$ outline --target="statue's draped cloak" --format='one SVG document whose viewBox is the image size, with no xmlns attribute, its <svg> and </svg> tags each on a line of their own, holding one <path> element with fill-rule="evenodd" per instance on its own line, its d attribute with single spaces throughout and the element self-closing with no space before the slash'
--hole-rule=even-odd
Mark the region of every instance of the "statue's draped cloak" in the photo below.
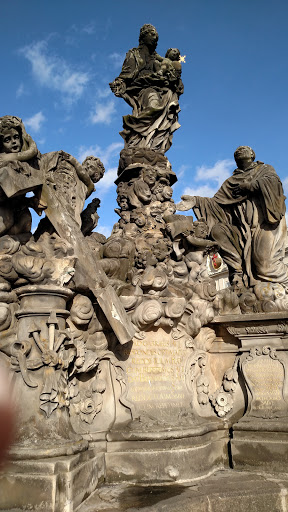
<svg viewBox="0 0 288 512">
<path fill-rule="evenodd" d="M 197 218 L 203 217 L 207 221 L 212 237 L 220 244 L 225 262 L 235 271 L 240 273 L 244 266 L 244 274 L 247 278 L 247 284 L 253 285 L 259 280 L 280 282 L 288 284 L 287 268 L 283 261 L 287 231 L 285 217 L 285 198 L 281 182 L 273 167 L 256 161 L 245 171 L 238 169 L 223 184 L 213 198 L 205 198 L 197 197 L 194 211 Z M 238 189 L 244 181 L 251 182 L 250 191 Z"/>
<path fill-rule="evenodd" d="M 129 146 L 147 147 L 162 152 L 166 152 L 170 147 L 172 143 L 172 133 L 181 126 L 178 122 L 178 114 L 180 110 L 177 92 L 171 89 L 169 83 L 165 85 L 162 79 L 153 75 L 156 71 L 156 63 L 160 61 L 161 57 L 155 52 L 150 55 L 146 47 L 140 47 L 131 49 L 127 54 L 119 78 L 124 80 L 126 85 L 126 91 L 123 97 L 133 108 L 133 115 L 127 115 L 123 117 L 123 130 L 121 134 L 124 139 Z"/>
<path fill-rule="evenodd" d="M 59 204 L 63 204 L 72 217 L 76 220 L 79 226 L 81 227 L 81 213 L 83 209 L 85 201 L 87 189 L 86 185 L 78 178 L 76 170 L 71 162 L 67 161 L 62 151 L 58 151 L 47 153 L 42 155 L 41 164 L 41 168 L 45 180 L 48 185 L 53 188 L 53 193 Z M 58 173 L 57 182 L 57 188 L 55 185 L 54 173 Z"/>
</svg>

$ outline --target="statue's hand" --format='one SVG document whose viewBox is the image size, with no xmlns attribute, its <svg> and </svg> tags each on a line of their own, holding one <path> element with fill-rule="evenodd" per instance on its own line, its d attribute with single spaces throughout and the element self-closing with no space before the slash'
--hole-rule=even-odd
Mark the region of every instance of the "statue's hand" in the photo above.
<svg viewBox="0 0 288 512">
<path fill-rule="evenodd" d="M 185 195 L 181 196 L 182 201 L 177 204 L 176 205 L 176 209 L 179 211 L 186 211 L 195 207 L 196 205 L 196 200 L 195 196 L 194 196 Z"/>
<path fill-rule="evenodd" d="M 240 186 L 240 189 L 246 191 L 244 190 L 250 191 L 254 189 L 255 182 L 254 184 L 252 180 L 244 180 Z"/>
<path fill-rule="evenodd" d="M 109 83 L 111 90 L 116 96 L 121 96 L 125 93 L 126 89 L 126 85 L 125 82 L 121 79 L 115 79 L 113 82 Z"/>
<path fill-rule="evenodd" d="M 243 193 L 254 190 L 255 186 L 255 182 L 254 184 L 252 180 L 244 180 L 236 186 L 235 187 L 233 190 L 233 197 L 237 198 L 238 197 L 242 195 L 243 195 Z"/>
<path fill-rule="evenodd" d="M 11 162 L 16 160 L 15 153 L 0 153 L 0 165 L 3 164 L 5 164 L 7 162 Z"/>
</svg>

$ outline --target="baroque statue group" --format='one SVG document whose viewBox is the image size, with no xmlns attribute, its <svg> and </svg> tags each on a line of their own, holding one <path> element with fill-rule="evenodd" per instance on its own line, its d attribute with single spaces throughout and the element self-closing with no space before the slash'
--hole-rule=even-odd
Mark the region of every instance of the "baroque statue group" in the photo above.
<svg viewBox="0 0 288 512">
<path fill-rule="evenodd" d="M 169 47 L 164 58 L 156 52 L 158 37 L 155 27 L 146 23 L 140 30 L 139 45 L 128 51 L 120 74 L 110 85 L 112 92 L 134 109 L 122 118 L 124 146 L 120 154 L 117 180 L 117 222 L 108 238 L 97 232 L 99 198 L 88 199 L 106 170 L 97 156 L 89 156 L 81 163 L 63 150 L 41 154 L 19 117 L 7 115 L 0 118 L 0 362 L 11 382 L 17 413 L 14 443 L 9 452 L 11 467 L 8 472 L 24 490 L 23 466 L 31 477 L 38 472 L 40 461 L 53 461 L 55 474 L 70 475 L 71 467 L 59 468 L 55 461 L 76 460 L 87 482 L 85 493 L 80 482 L 72 499 L 67 490 L 48 490 L 48 475 L 44 487 L 51 511 L 61 511 L 69 498 L 75 509 L 95 488 L 105 466 L 111 482 L 125 459 L 124 448 L 112 456 L 103 444 L 132 439 L 141 444 L 150 439 L 167 440 L 167 432 L 175 431 L 174 440 L 194 431 L 218 432 L 224 447 L 234 424 L 254 426 L 265 420 L 271 425 L 280 418 L 287 418 L 286 354 L 282 355 L 288 331 L 288 268 L 284 261 L 286 244 L 285 198 L 281 181 L 273 167 L 258 160 L 251 146 L 239 146 L 234 153 L 236 168 L 212 198 L 184 196 L 179 204 L 174 203 L 172 186 L 178 180 L 165 153 L 171 148 L 173 132 L 178 129 L 179 99 L 183 92 L 180 50 Z M 4 507 L 22 508 L 14 494 L 12 480 L 1 481 Z M 226 287 L 218 288 L 217 274 L 226 268 L 230 277 Z M 31 233 L 31 208 L 42 218 L 36 229 Z M 171 481 L 173 456 L 167 456 L 164 473 Z M 135 477 L 147 481 L 151 467 L 138 474 L 131 461 Z M 32 490 L 24 505 L 38 503 Z M 187 462 L 179 462 L 178 473 L 187 471 Z M 151 464 L 160 467 L 157 452 Z M 145 455 L 139 447 L 139 460 L 142 465 Z M 211 439 L 206 443 L 217 453 Z M 190 216 L 180 213 L 192 209 Z M 269 389 L 265 391 L 265 373 Z"/>
</svg>

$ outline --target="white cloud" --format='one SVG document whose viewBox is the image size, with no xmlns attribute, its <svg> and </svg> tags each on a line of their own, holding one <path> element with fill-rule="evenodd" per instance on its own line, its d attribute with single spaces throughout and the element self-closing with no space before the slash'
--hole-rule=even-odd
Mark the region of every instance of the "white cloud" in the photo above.
<svg viewBox="0 0 288 512">
<path fill-rule="evenodd" d="M 285 195 L 288 197 L 288 177 L 286 177 L 286 179 L 285 177 L 283 181 L 282 179 L 282 182 L 284 190 Z"/>
<path fill-rule="evenodd" d="M 187 169 L 191 168 L 191 166 L 189 165 L 182 164 L 179 168 L 177 172 L 177 177 L 179 181 L 184 175 Z"/>
<path fill-rule="evenodd" d="M 111 91 L 109 87 L 108 86 L 104 88 L 98 88 L 97 91 L 97 97 L 100 98 L 107 98 L 110 94 L 111 96 Z"/>
<path fill-rule="evenodd" d="M 195 178 L 194 178 L 196 182 L 201 181 L 211 180 L 217 183 L 218 187 L 231 175 L 231 172 L 235 166 L 234 160 L 227 159 L 217 161 L 213 167 L 209 167 L 205 165 L 196 168 L 196 174 Z"/>
<path fill-rule="evenodd" d="M 96 103 L 95 107 L 90 116 L 90 120 L 92 124 L 102 123 L 106 124 L 110 124 L 112 120 L 112 116 L 116 111 L 114 100 L 111 100 L 105 103 Z"/>
<path fill-rule="evenodd" d="M 63 59 L 51 54 L 49 56 L 47 41 L 39 41 L 20 49 L 20 53 L 31 63 L 33 75 L 40 85 L 62 93 L 64 101 L 68 103 L 72 103 L 80 98 L 90 78 L 88 73 L 76 69 L 72 69 L 70 65 Z"/>
<path fill-rule="evenodd" d="M 97 187 L 97 193 L 100 189 L 101 191 L 105 191 L 111 187 L 114 186 L 114 181 L 116 180 L 117 176 L 117 167 L 113 167 L 115 168 L 110 168 L 106 170 L 104 175 L 102 179 L 98 182 Z"/>
<path fill-rule="evenodd" d="M 72 25 L 70 30 L 78 34 L 83 33 L 90 35 L 94 34 L 96 30 L 96 27 L 95 22 L 91 21 L 91 22 L 85 25 L 82 25 L 82 26 L 74 24 Z"/>
<path fill-rule="evenodd" d="M 123 149 L 123 143 L 119 142 L 111 144 L 103 149 L 98 145 L 86 147 L 81 145 L 78 151 L 78 159 L 81 163 L 88 156 L 92 155 L 98 157 L 103 163 L 105 167 L 111 165 L 111 160 L 119 156 L 119 152 Z"/>
<path fill-rule="evenodd" d="M 24 95 L 26 91 L 25 92 L 25 88 L 23 84 L 24 83 L 20 83 L 20 84 L 16 91 L 16 98 L 18 98 Z"/>
<path fill-rule="evenodd" d="M 40 111 L 33 116 L 23 121 L 24 125 L 29 128 L 33 131 L 35 132 L 39 132 L 41 127 L 43 123 L 46 119 L 42 112 L 43 111 Z"/>
<path fill-rule="evenodd" d="M 122 67 L 123 61 L 124 63 L 125 55 L 126 54 L 121 54 L 117 52 L 111 53 L 108 57 L 111 61 L 114 67 L 114 68 L 118 68 Z"/>
<path fill-rule="evenodd" d="M 96 226 L 95 231 L 99 233 L 104 235 L 106 238 L 110 237 L 112 229 L 112 227 L 110 226 L 101 226 L 97 225 L 97 228 Z"/>
<path fill-rule="evenodd" d="M 213 197 L 214 195 L 222 184 L 232 173 L 233 169 L 235 166 L 234 160 L 227 159 L 217 161 L 212 167 L 206 165 L 198 166 L 196 169 L 196 173 L 189 187 L 186 186 L 181 194 L 182 195 L 186 195 L 206 197 Z M 190 167 L 188 166 L 182 165 L 179 170 L 183 177 L 185 171 Z"/>
<path fill-rule="evenodd" d="M 83 30 L 83 32 L 89 35 L 90 35 L 94 34 L 96 29 L 95 24 L 94 22 L 90 22 L 90 23 L 84 26 L 82 30 Z"/>
<path fill-rule="evenodd" d="M 208 184 L 204 184 L 197 187 L 186 187 L 182 193 L 180 194 L 183 195 L 187 195 L 205 197 L 213 197 L 216 192 L 217 192 L 218 188 L 219 187 L 212 187 Z"/>
</svg>

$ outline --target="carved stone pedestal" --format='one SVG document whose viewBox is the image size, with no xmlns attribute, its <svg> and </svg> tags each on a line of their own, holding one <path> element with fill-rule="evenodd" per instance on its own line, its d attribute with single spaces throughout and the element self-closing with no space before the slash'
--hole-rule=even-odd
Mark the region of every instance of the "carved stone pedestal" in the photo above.
<svg viewBox="0 0 288 512">
<path fill-rule="evenodd" d="M 257 424 L 250 424 L 244 425 L 245 422 L 237 424 L 233 427 L 233 438 L 231 442 L 233 463 L 233 467 L 238 470 L 251 471 L 258 471 L 268 473 L 287 473 L 288 447 L 288 431 L 287 424 L 276 422 L 278 421 L 271 422 L 266 420 L 263 425 Z"/>
<path fill-rule="evenodd" d="M 240 370 L 244 380 L 247 397 L 246 413 L 233 427 L 233 438 L 231 442 L 231 448 L 233 465 L 236 469 L 257 470 L 268 472 L 287 472 L 288 446 L 288 384 L 287 380 L 288 360 L 287 350 L 288 346 L 288 323 L 285 317 L 287 313 L 271 313 L 269 314 L 247 315 L 226 321 L 226 327 L 229 332 L 239 339 L 241 343 Z"/>
<path fill-rule="evenodd" d="M 1 502 L 1 510 L 22 510 L 25 503 L 25 510 L 31 510 L 47 512 L 72 512 L 92 493 L 103 478 L 104 462 L 103 454 L 97 455 L 92 449 L 75 455 L 34 460 L 24 460 L 11 462 L 4 475 L 0 476 Z"/>
<path fill-rule="evenodd" d="M 124 432 L 112 432 L 107 435 L 107 451 L 105 455 L 106 469 L 106 482 L 163 483 L 192 480 L 228 466 L 228 447 L 229 433 L 216 421 L 206 422 L 192 428 L 184 428 L 177 430 L 155 431 L 133 431 L 128 429 Z"/>
<path fill-rule="evenodd" d="M 65 320 L 69 313 L 66 309 L 66 303 L 73 294 L 70 290 L 58 287 L 36 285 L 23 287 L 16 290 L 20 300 L 20 308 L 16 314 L 18 321 L 16 341 L 13 348 L 14 357 L 13 364 L 16 371 L 14 378 L 14 392 L 19 421 L 16 444 L 11 451 L 12 458 L 35 458 L 50 457 L 73 454 L 87 449 L 87 442 L 79 435 L 74 432 L 70 421 L 68 409 L 65 397 L 67 393 L 67 373 L 68 361 L 64 359 L 64 344 L 69 347 L 68 333 L 65 329 Z"/>
</svg>

